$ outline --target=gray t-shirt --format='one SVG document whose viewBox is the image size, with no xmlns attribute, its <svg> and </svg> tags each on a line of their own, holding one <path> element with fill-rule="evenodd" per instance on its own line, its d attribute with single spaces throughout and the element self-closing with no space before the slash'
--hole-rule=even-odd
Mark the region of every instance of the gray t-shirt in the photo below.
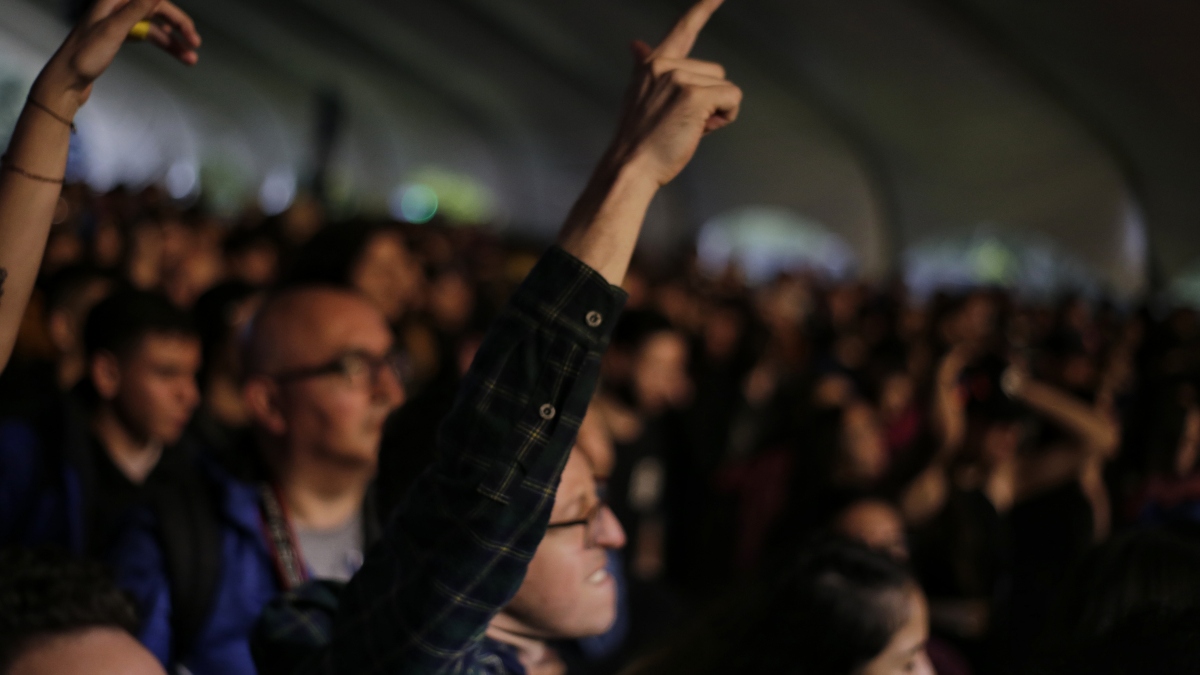
<svg viewBox="0 0 1200 675">
<path fill-rule="evenodd" d="M 334 528 L 321 530 L 296 527 L 295 531 L 301 555 L 306 563 L 313 578 L 348 581 L 362 564 L 364 543 L 361 513 L 357 512 L 348 521 Z"/>
</svg>

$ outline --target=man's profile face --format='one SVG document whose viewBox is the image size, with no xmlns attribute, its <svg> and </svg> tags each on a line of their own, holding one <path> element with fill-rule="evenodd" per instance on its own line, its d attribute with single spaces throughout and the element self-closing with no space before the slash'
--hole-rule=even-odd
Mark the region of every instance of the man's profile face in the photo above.
<svg viewBox="0 0 1200 675">
<path fill-rule="evenodd" d="M 201 345 L 197 338 L 179 335 L 149 334 L 142 339 L 136 348 L 118 362 L 119 375 L 113 403 L 124 422 L 135 435 L 169 444 L 179 440 L 199 401 L 199 393 L 195 379 L 201 363 Z"/>
<path fill-rule="evenodd" d="M 328 460 L 359 465 L 372 465 L 376 462 L 383 425 L 388 414 L 403 402 L 404 392 L 394 372 L 385 367 L 373 379 L 369 372 L 355 378 L 333 373 L 280 383 L 280 405 L 291 447 L 305 447 L 307 451 Z M 318 291 L 312 293 L 305 311 L 312 313 L 312 321 L 302 322 L 305 326 L 281 336 L 281 352 L 287 356 L 277 371 L 315 367 L 330 363 L 347 354 L 360 354 L 382 359 L 393 347 L 393 336 L 382 314 L 366 300 L 349 293 Z"/>
<path fill-rule="evenodd" d="M 11 675 L 165 675 L 163 668 L 151 653 L 126 632 L 115 628 L 98 627 L 83 629 L 36 639 L 19 654 L 7 672 Z"/>
<path fill-rule="evenodd" d="M 607 568 L 609 550 L 622 547 L 626 541 L 624 531 L 610 509 L 603 507 L 593 528 L 592 541 L 588 541 L 588 527 L 581 525 L 549 529 L 531 561 L 524 582 L 504 611 L 540 636 L 547 638 L 577 638 L 601 634 L 609 629 L 616 617 L 616 585 Z M 571 453 L 562 476 L 550 520 L 550 524 L 584 519 L 598 503 L 593 469 L 582 452 L 576 449 Z"/>
</svg>

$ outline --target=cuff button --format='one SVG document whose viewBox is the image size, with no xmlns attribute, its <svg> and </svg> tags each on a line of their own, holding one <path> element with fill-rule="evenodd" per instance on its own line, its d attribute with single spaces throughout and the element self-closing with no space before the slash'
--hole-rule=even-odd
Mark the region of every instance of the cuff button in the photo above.
<svg viewBox="0 0 1200 675">
<path fill-rule="evenodd" d="M 603 320 L 602 315 L 596 311 L 591 311 L 586 314 L 585 320 L 588 326 L 594 328 L 599 327 Z"/>
<path fill-rule="evenodd" d="M 550 420 L 554 418 L 556 414 L 556 410 L 554 406 L 548 403 L 545 403 L 539 409 L 539 414 L 543 420 Z"/>
</svg>

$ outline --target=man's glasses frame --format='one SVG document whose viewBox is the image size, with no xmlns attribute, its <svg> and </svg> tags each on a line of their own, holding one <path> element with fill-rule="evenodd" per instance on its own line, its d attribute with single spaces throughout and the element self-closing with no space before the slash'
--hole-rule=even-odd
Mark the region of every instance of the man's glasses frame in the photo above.
<svg viewBox="0 0 1200 675">
<path fill-rule="evenodd" d="M 390 369 L 397 379 L 402 385 L 409 380 L 410 365 L 407 357 L 403 352 L 394 349 L 381 356 L 375 355 L 363 350 L 349 350 L 323 364 L 284 371 L 271 376 L 276 382 L 283 383 L 330 375 L 340 375 L 353 384 L 370 384 L 371 388 L 378 386 L 380 376 L 385 368 Z"/>
<path fill-rule="evenodd" d="M 597 545 L 600 522 L 605 511 L 609 509 L 609 505 L 605 499 L 599 499 L 588 512 L 578 519 L 556 523 L 547 524 L 547 530 L 558 529 L 580 526 L 585 526 L 585 546 L 591 548 Z"/>
</svg>

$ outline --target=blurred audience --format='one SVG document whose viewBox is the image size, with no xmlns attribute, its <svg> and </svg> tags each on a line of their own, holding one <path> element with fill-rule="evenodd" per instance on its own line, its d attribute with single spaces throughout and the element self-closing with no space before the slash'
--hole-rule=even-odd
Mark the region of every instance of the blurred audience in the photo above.
<svg viewBox="0 0 1200 675">
<path fill-rule="evenodd" d="M 810 533 L 827 528 L 907 556 L 929 597 L 932 630 L 945 647 L 966 653 L 975 673 L 1011 672 L 1029 662 L 1054 597 L 1073 564 L 1099 542 L 1144 523 L 1195 522 L 1200 493 L 1195 487 L 1200 351 L 1194 310 L 1182 308 L 1164 316 L 1075 298 L 1052 306 L 1022 301 L 998 289 L 945 293 L 920 302 L 894 288 L 831 283 L 809 274 L 786 275 L 755 288 L 733 275 L 705 276 L 684 258 L 629 277 L 642 306 L 623 317 L 603 366 L 602 385 L 580 442 L 608 448 L 592 459 L 631 542 L 614 560 L 628 596 L 631 628 L 624 646 L 637 651 L 670 633 L 680 617 L 787 561 Z M 155 245 L 132 255 L 133 235 L 112 242 L 124 262 L 106 272 L 95 229 L 38 283 L 10 369 L 0 381 L 5 476 L 5 543 L 51 542 L 98 556 L 129 507 L 141 500 L 160 510 L 161 500 L 138 483 L 177 485 L 169 467 L 201 462 L 204 486 L 245 485 L 250 514 L 257 514 L 259 482 L 291 473 L 267 434 L 280 412 L 254 405 L 250 392 L 271 390 L 299 407 L 298 391 L 338 375 L 275 381 L 289 369 L 332 365 L 349 343 L 263 371 L 242 347 L 272 279 L 283 279 L 316 315 L 271 337 L 271 355 L 291 343 L 313 345 L 341 299 L 377 317 L 379 335 L 399 350 L 386 369 L 410 399 L 405 406 L 381 405 L 366 426 L 381 425 L 380 438 L 365 433 L 356 470 L 329 445 L 331 466 L 372 484 L 373 519 L 386 517 L 433 458 L 434 439 L 493 312 L 528 268 L 529 249 L 479 230 L 448 230 L 400 224 L 330 223 L 309 242 L 284 244 L 277 219 L 224 224 L 193 209 L 172 221 L 156 193 L 70 191 L 71 210 L 127 233 L 151 227 L 167 242 L 208 236 L 211 246 Z M 111 298 L 154 297 L 158 313 L 189 311 L 194 318 L 152 330 L 133 347 L 88 345 L 85 316 Z M 266 590 L 241 612 L 249 624 L 260 606 L 282 590 L 261 530 L 246 533 Z M 195 263 L 218 273 L 185 293 L 169 291 L 179 267 L 221 251 L 221 264 Z M 155 258 L 158 275 L 149 291 L 134 291 L 132 257 Z M 140 310 L 128 319 L 95 319 L 133 332 L 147 320 Z M 381 339 L 364 362 L 337 366 L 365 371 L 388 351 Z M 170 595 L 169 566 L 159 555 L 159 591 Z M 296 436 L 312 442 L 326 434 L 308 429 Z M 253 248 L 260 264 L 236 260 Z"/>
<path fill-rule="evenodd" d="M 540 672 L 613 673 L 643 657 L 635 672 L 1007 673 L 1126 672 L 1187 672 L 1195 663 L 1200 496 L 1200 311 L 1079 296 L 1034 300 L 1001 288 L 952 288 L 918 299 L 901 282 L 830 279 L 800 268 L 752 286 L 734 263 L 714 274 L 701 272 L 692 249 L 639 256 L 621 283 L 629 296 L 565 472 L 542 547 L 528 547 L 529 576 L 486 629 L 498 650 Z M 279 215 L 216 216 L 203 203 L 176 203 L 155 187 L 104 192 L 43 180 L 64 163 L 70 126 L 32 105 L 24 111 L 0 180 L 0 209 L 36 236 L 0 251 L 0 358 L 15 343 L 0 382 L 0 548 L 52 544 L 80 557 L 108 560 L 136 602 L 137 620 L 87 564 L 0 552 L 0 597 L 6 603 L 84 603 L 50 622 L 22 604 L 0 639 L 0 663 L 13 672 L 68 672 L 96 649 L 147 668 L 122 630 L 134 630 L 166 668 L 196 673 L 254 673 L 247 635 L 264 607 L 310 582 L 350 580 L 392 513 L 420 510 L 449 416 L 489 326 L 538 260 L 538 248 L 480 227 L 330 219 L 318 199 L 303 193 Z M 72 113 L 119 45 L 80 28 L 52 61 L 33 93 L 67 90 Z M 174 5 L 142 3 L 124 13 L 101 1 L 80 26 L 132 24 L 134 9 L 175 26 L 184 43 L 163 45 L 190 64 L 194 30 Z M 63 59 L 103 51 L 98 69 L 76 73 Z M 584 566 L 599 576 L 603 590 L 562 581 Z M 716 602 L 722 611 L 680 635 L 678 625 Z M 0 222 L 0 243 L 12 241 L 14 229 Z M 60 650 L 55 636 L 84 634 Z M 732 605 L 720 598 L 749 587 Z"/>
</svg>

